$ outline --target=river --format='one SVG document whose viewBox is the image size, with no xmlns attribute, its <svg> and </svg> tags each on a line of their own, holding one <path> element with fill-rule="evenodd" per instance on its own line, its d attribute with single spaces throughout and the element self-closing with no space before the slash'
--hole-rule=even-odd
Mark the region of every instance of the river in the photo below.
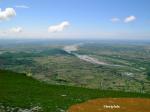
<svg viewBox="0 0 150 112">
<path fill-rule="evenodd" d="M 74 52 L 79 50 L 79 46 L 82 44 L 80 43 L 81 44 L 68 45 L 63 48 L 64 51 L 70 54 L 72 54 L 78 58 L 82 60 L 93 64 L 106 65 L 110 65 L 110 64 L 100 61 L 97 59 L 88 55 L 82 55 Z"/>
</svg>

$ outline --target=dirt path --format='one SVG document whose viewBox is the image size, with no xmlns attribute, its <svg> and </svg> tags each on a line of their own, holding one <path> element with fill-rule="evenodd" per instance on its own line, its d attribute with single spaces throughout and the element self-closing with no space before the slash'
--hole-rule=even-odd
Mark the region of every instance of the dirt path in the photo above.
<svg viewBox="0 0 150 112">
<path fill-rule="evenodd" d="M 79 104 L 74 105 L 69 108 L 67 112 L 150 112 L 150 99 L 134 98 L 102 98 L 100 99 L 90 100 L 86 102 Z"/>
</svg>

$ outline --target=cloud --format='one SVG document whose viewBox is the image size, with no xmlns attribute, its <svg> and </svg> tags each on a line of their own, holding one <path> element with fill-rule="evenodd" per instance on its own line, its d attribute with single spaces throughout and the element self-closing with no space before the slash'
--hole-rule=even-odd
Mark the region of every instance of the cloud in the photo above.
<svg viewBox="0 0 150 112">
<path fill-rule="evenodd" d="M 119 18 L 115 17 L 113 18 L 111 18 L 110 21 L 113 22 L 119 22 L 121 20 Z"/>
<path fill-rule="evenodd" d="M 8 29 L 2 30 L 4 29 L 0 30 L 0 38 L 3 37 L 1 38 L 5 37 L 7 38 L 8 37 L 17 37 L 26 36 L 26 34 L 23 34 L 24 32 L 22 27 L 14 27 L 10 29 Z"/>
<path fill-rule="evenodd" d="M 134 16 L 129 16 L 125 18 L 124 21 L 126 23 L 132 22 L 136 20 L 136 17 Z"/>
<path fill-rule="evenodd" d="M 3 12 L 0 7 L 0 21 L 7 20 L 8 20 L 13 17 L 16 16 L 16 11 L 12 8 L 6 8 Z"/>
<path fill-rule="evenodd" d="M 17 5 L 14 7 L 19 8 L 24 8 L 25 9 L 30 8 L 28 6 L 24 5 Z"/>
<path fill-rule="evenodd" d="M 63 31 L 66 27 L 70 26 L 70 23 L 68 21 L 64 21 L 64 22 L 59 23 L 61 24 L 53 25 L 48 27 L 48 32 L 58 32 Z"/>
<path fill-rule="evenodd" d="M 11 28 L 10 31 L 12 33 L 19 33 L 23 31 L 23 28 L 21 27 L 13 27 L 15 28 Z"/>
</svg>

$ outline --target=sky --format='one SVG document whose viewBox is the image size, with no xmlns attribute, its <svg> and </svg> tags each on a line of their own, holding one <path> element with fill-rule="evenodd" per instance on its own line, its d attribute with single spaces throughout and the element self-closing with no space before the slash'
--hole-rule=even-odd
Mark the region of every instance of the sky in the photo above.
<svg viewBox="0 0 150 112">
<path fill-rule="evenodd" d="M 71 38 L 69 39 L 76 38 L 74 39 L 82 38 L 86 38 L 91 39 L 89 38 L 106 39 L 150 39 L 150 0 L 0 0 L 0 38 Z"/>
</svg>

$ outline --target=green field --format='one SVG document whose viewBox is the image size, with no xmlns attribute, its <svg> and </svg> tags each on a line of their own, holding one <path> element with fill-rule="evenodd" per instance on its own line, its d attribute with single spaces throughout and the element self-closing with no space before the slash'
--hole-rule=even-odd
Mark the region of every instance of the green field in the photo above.
<svg viewBox="0 0 150 112">
<path fill-rule="evenodd" d="M 0 68 L 14 71 L 18 73 L 24 73 L 29 74 L 33 77 L 41 81 L 44 81 L 50 84 L 75 86 L 80 87 L 100 89 L 107 90 L 116 90 L 130 92 L 149 93 L 150 91 L 150 45 L 146 43 L 142 42 L 138 43 L 130 43 L 120 42 L 116 43 L 112 42 L 100 42 L 100 41 L 92 43 L 88 42 L 84 42 L 75 53 L 82 55 L 87 55 L 95 58 L 103 62 L 113 65 L 120 65 L 118 66 L 112 66 L 93 64 L 82 60 L 73 55 L 66 53 L 63 49 L 64 46 L 72 45 L 76 43 L 71 41 L 54 42 L 48 41 L 44 41 L 42 42 L 38 42 L 16 43 L 18 44 L 12 43 L 13 44 L 7 43 L 1 43 L 0 50 Z"/>
<path fill-rule="evenodd" d="M 109 91 L 104 91 L 100 90 L 90 89 L 75 87 L 59 85 L 50 85 L 43 82 L 38 81 L 30 77 L 28 77 L 24 74 L 15 73 L 10 71 L 0 70 L 0 105 L 1 111 L 3 107 L 6 111 L 8 107 L 9 109 L 5 112 L 10 112 L 9 108 L 10 109 L 14 108 L 14 112 L 16 112 L 19 108 L 24 109 L 30 109 L 37 106 L 41 108 L 42 111 L 47 112 L 65 112 L 68 108 L 70 106 L 77 103 L 86 101 L 89 99 L 115 97 L 137 97 L 150 98 L 149 94 L 129 93 L 125 92 Z"/>
</svg>

